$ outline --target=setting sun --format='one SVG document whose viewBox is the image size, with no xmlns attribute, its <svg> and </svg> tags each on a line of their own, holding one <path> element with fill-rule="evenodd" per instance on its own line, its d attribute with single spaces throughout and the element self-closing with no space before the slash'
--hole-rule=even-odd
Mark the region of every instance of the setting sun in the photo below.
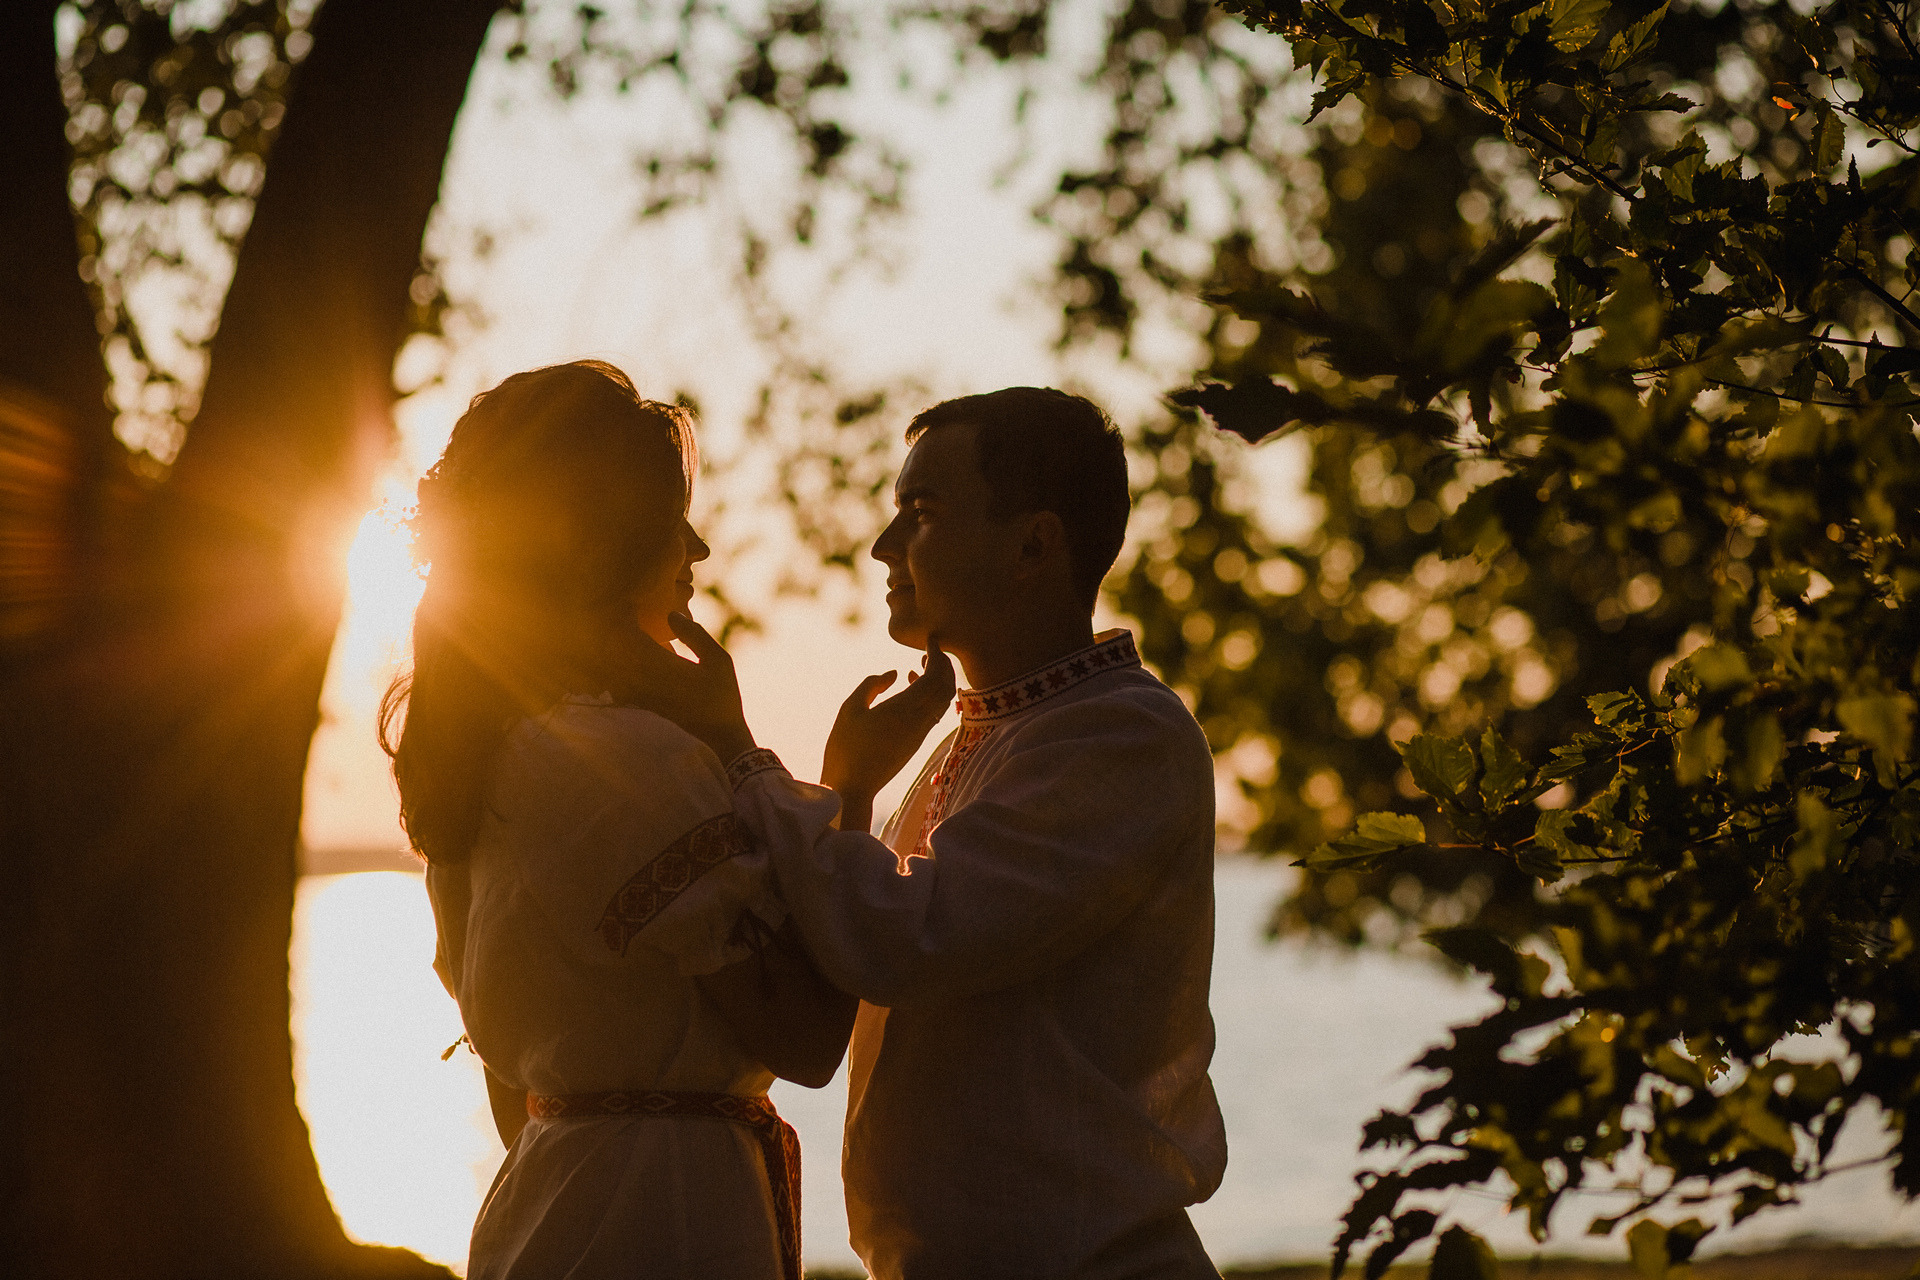
<svg viewBox="0 0 1920 1280">
<path fill-rule="evenodd" d="M 411 538 L 405 523 L 408 509 L 390 498 L 362 518 L 347 554 L 348 595 L 345 616 L 333 658 L 334 666 L 369 678 L 341 681 L 337 691 L 345 699 L 366 699 L 371 690 L 371 705 L 378 705 L 378 687 L 384 688 L 385 673 L 405 652 L 413 611 L 424 589 L 424 580 L 413 564 Z"/>
</svg>

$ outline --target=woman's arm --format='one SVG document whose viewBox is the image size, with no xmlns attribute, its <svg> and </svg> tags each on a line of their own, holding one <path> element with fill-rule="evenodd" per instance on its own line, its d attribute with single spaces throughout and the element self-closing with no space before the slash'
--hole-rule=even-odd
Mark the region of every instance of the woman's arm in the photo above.
<svg viewBox="0 0 1920 1280">
<path fill-rule="evenodd" d="M 528 1119 L 526 1092 L 511 1087 L 484 1068 L 490 1107 L 498 1132 L 504 1145 L 510 1149 Z"/>
<path fill-rule="evenodd" d="M 731 1027 L 744 1050 L 779 1077 L 816 1089 L 831 1081 L 845 1053 L 859 1001 L 829 984 L 806 952 L 791 921 L 777 931 L 770 931 L 749 913 L 743 913 L 742 924 L 763 934 L 754 954 L 727 967 L 695 979 L 698 988 Z"/>
</svg>

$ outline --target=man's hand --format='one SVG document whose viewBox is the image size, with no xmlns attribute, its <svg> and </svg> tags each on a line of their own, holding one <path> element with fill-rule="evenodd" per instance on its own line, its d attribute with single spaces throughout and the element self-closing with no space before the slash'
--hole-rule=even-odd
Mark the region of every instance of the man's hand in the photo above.
<svg viewBox="0 0 1920 1280">
<path fill-rule="evenodd" d="M 896 680 L 894 671 L 865 678 L 841 707 L 826 746 L 821 783 L 840 794 L 842 801 L 841 829 L 866 829 L 870 826 L 873 795 L 902 769 L 947 710 L 955 694 L 956 684 L 952 662 L 935 641 L 928 650 L 925 674 L 909 673 L 909 687 L 877 705 L 873 700 Z"/>
<path fill-rule="evenodd" d="M 672 613 L 668 619 L 676 637 L 696 655 L 697 661 L 689 661 L 642 634 L 630 654 L 639 679 L 631 701 L 672 721 L 710 747 L 725 765 L 756 745 L 745 720 L 737 679 L 730 654 L 703 627 L 687 615 Z"/>
</svg>

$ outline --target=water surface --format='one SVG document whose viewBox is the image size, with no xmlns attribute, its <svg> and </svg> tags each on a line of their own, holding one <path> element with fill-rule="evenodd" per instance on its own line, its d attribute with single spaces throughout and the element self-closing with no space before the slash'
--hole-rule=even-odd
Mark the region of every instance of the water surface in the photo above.
<svg viewBox="0 0 1920 1280">
<path fill-rule="evenodd" d="M 1219 928 L 1213 994 L 1219 1043 L 1212 1072 L 1227 1121 L 1231 1156 L 1224 1186 L 1193 1215 L 1207 1248 L 1221 1265 L 1323 1255 L 1351 1196 L 1359 1125 L 1383 1106 L 1404 1103 L 1420 1084 L 1403 1067 L 1453 1024 L 1478 1016 L 1490 1003 L 1485 990 L 1416 961 L 1375 955 L 1337 956 L 1262 940 L 1261 926 L 1284 871 L 1277 864 L 1223 859 L 1217 874 Z M 491 1127 L 478 1060 L 462 1049 L 443 1062 L 441 1053 L 462 1034 L 456 1009 L 430 969 L 435 937 L 423 885 L 417 873 L 379 871 L 307 877 L 300 885 L 293 946 L 296 1080 L 323 1176 L 347 1230 L 360 1240 L 402 1245 L 457 1268 L 463 1266 L 468 1230 L 503 1153 Z M 1920 1205 L 1902 1207 L 1877 1169 L 1838 1176 L 1796 1208 L 1760 1218 L 1717 1240 L 1745 1248 L 1807 1232 L 1851 1239 L 1920 1238 Z M 839 1127 L 844 1107 L 843 1080 L 815 1092 L 779 1083 L 775 1103 L 800 1132 L 804 1155 L 804 1234 L 809 1266 L 854 1267 L 838 1192 Z M 1530 1253 L 1534 1247 L 1493 1196 L 1456 1200 L 1453 1214 L 1494 1238 L 1504 1254 Z M 1603 1197 L 1572 1204 L 1555 1220 L 1554 1252 L 1625 1252 L 1620 1242 L 1586 1239 L 1585 1222 L 1611 1202 Z M 1877 1149 L 1878 1133 L 1856 1125 L 1841 1142 L 1864 1153 Z"/>
</svg>

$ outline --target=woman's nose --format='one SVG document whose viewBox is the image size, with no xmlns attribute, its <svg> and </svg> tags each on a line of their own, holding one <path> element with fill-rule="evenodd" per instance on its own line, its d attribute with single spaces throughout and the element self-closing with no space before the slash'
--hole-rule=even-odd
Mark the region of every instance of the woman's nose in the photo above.
<svg viewBox="0 0 1920 1280">
<path fill-rule="evenodd" d="M 710 558 L 711 548 L 690 524 L 685 525 L 683 536 L 686 543 L 686 554 L 689 562 L 697 562 Z"/>
</svg>

